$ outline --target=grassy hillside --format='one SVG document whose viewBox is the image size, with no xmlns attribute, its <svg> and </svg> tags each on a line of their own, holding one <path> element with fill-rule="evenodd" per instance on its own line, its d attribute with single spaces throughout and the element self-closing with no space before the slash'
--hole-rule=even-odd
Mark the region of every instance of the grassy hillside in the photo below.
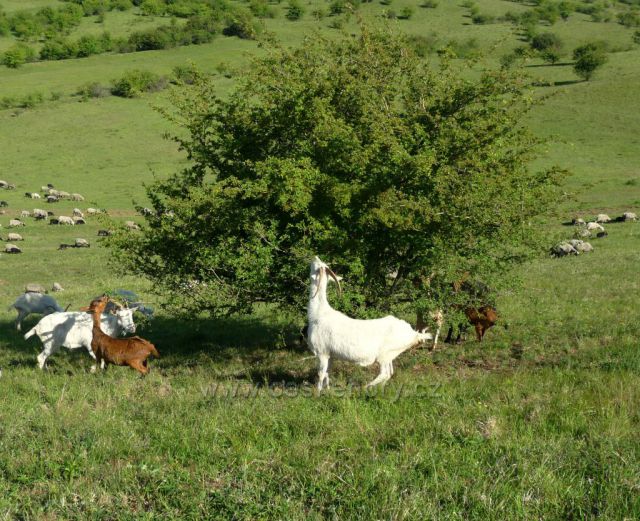
<svg viewBox="0 0 640 521">
<path fill-rule="evenodd" d="M 367 396 L 361 386 L 374 378 L 377 370 L 338 363 L 331 369 L 333 391 L 314 397 L 315 362 L 296 340 L 295 330 L 304 323 L 304 312 L 288 317 L 260 307 L 254 316 L 216 322 L 201 316 L 186 324 L 158 310 L 156 318 L 140 333 L 155 342 L 163 358 L 151 362 L 152 373 L 143 380 L 127 369 L 112 367 L 104 375 L 89 374 L 90 358 L 84 351 L 54 354 L 43 373 L 34 366 L 40 345 L 37 339 L 24 340 L 12 327 L 15 312 L 5 310 L 28 282 L 61 283 L 66 290 L 55 297 L 75 310 L 103 291 L 121 287 L 135 290 L 152 306 L 160 301 L 147 282 L 112 272 L 96 232 L 106 224 L 94 216 L 85 226 L 63 227 L 25 219 L 23 255 L 0 255 L 0 448 L 0 519 L 135 519 L 170 518 L 379 519 L 634 519 L 640 517 L 640 452 L 637 440 L 640 423 L 639 300 L 640 223 L 608 225 L 609 237 L 593 241 L 595 253 L 565 260 L 542 257 L 519 270 L 524 284 L 499 298 L 501 325 L 490 330 L 483 345 L 471 341 L 436 351 L 416 350 L 401 356 L 388 386 Z M 152 108 L 167 103 L 165 92 L 128 99 L 111 96 L 81 101 L 76 90 L 91 81 L 106 85 L 134 67 L 169 76 L 174 67 L 192 62 L 215 77 L 222 96 L 232 88 L 237 68 L 261 50 L 259 42 L 218 35 L 211 43 L 162 50 L 30 63 L 13 70 L 0 65 L 0 100 L 42 93 L 35 106 L 0 109 L 0 179 L 15 183 L 17 190 L 0 192 L 9 205 L 0 217 L 0 237 L 6 238 L 8 221 L 25 209 L 42 208 L 67 216 L 75 206 L 104 208 L 117 219 L 138 219 L 132 201 L 144 204 L 144 183 L 185 166 L 186 159 L 163 134 L 177 131 Z M 603 210 L 614 216 L 628 209 L 640 213 L 640 174 L 638 164 L 640 49 L 631 39 L 635 29 L 572 12 L 568 20 L 538 27 L 558 34 L 564 41 L 564 54 L 556 66 L 533 58 L 528 64 L 538 95 L 551 97 L 531 113 L 526 124 L 550 140 L 535 167 L 557 164 L 573 172 L 566 182 L 567 200 L 547 224 L 560 237 L 570 238 L 573 230 L 560 224 L 576 214 L 588 218 Z M 413 5 L 411 19 L 392 21 L 403 31 L 486 53 L 489 66 L 525 41 L 512 23 L 473 24 L 466 3 L 440 0 L 436 8 L 423 8 L 416 2 L 395 0 L 389 5 L 363 3 L 358 10 L 366 20 Z M 327 2 L 311 0 L 299 22 L 285 19 L 286 3 L 271 4 L 276 17 L 263 20 L 264 28 L 285 44 L 294 45 L 312 30 L 333 36 L 356 30 L 356 16 L 312 16 L 314 9 L 330 10 Z M 169 23 L 168 17 L 146 17 L 135 9 L 84 18 L 68 37 L 105 31 L 124 38 L 135 30 Z M 590 82 L 579 81 L 572 69 L 571 49 L 593 38 L 609 41 L 608 61 Z M 84 195 L 87 201 L 49 204 L 23 197 L 47 183 Z M 534 9 L 529 5 L 499 0 L 477 0 L 478 11 L 498 17 Z M 0 0 L 5 13 L 65 4 L 51 0 Z M 90 249 L 57 251 L 59 243 L 88 238 Z M 0 52 L 17 43 L 14 35 L 0 36 Z M 609 9 L 613 16 L 627 8 L 616 2 Z M 34 315 L 26 320 L 26 330 L 38 322 Z"/>
</svg>

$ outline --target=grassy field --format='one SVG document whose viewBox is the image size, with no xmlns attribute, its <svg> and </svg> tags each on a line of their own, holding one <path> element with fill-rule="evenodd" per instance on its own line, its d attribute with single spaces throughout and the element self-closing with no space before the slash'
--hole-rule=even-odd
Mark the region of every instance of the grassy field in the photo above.
<svg viewBox="0 0 640 521">
<path fill-rule="evenodd" d="M 50 357 L 48 371 L 37 370 L 38 339 L 25 340 L 13 327 L 14 312 L 5 309 L 29 282 L 64 285 L 57 301 L 75 310 L 103 291 L 121 287 L 137 291 L 153 307 L 162 302 L 147 282 L 113 272 L 96 233 L 106 224 L 96 217 L 83 226 L 62 227 L 25 219 L 23 254 L 0 256 L 0 519 L 636 519 L 640 517 L 640 351 L 639 292 L 640 223 L 611 224 L 591 255 L 562 259 L 541 258 L 521 268 L 522 286 L 498 298 L 502 325 L 490 330 L 482 346 L 472 341 L 431 352 L 419 349 L 400 356 L 394 377 L 385 388 L 366 394 L 361 386 L 374 378 L 377 370 L 338 363 L 331 370 L 333 390 L 319 397 L 314 394 L 315 364 L 294 333 L 305 322 L 304 310 L 290 317 L 262 307 L 253 315 L 218 322 L 201 316 L 186 324 L 161 311 L 140 333 L 156 344 L 162 356 L 143 380 L 128 369 L 113 367 L 103 374 L 89 374 L 91 360 L 85 352 L 62 352 Z M 0 179 L 15 183 L 16 191 L 0 191 L 9 206 L 0 218 L 0 237 L 6 238 L 8 220 L 24 209 L 42 208 L 67 216 L 78 203 L 49 204 L 23 197 L 46 183 L 86 196 L 80 207 L 106 208 L 114 218 L 139 220 L 132 201 L 144 204 L 144 183 L 187 165 L 185 157 L 162 134 L 175 131 L 152 107 L 167 104 L 164 92 L 133 99 L 109 97 L 81 102 L 75 94 L 80 85 L 95 81 L 105 85 L 128 69 L 139 68 L 169 75 L 174 67 L 191 61 L 215 77 L 223 96 L 235 81 L 220 73 L 221 66 L 239 67 L 260 50 L 257 42 L 219 36 L 211 44 L 156 51 L 27 64 L 15 70 L 0 66 L 0 98 L 42 92 L 43 102 L 34 107 L 0 110 Z M 539 84 L 536 95 L 553 95 L 530 114 L 527 124 L 550 141 L 535 167 L 557 164 L 573 171 L 566 183 L 567 201 L 547 223 L 558 236 L 569 238 L 573 230 L 560 224 L 572 217 L 640 210 L 640 172 L 638 164 L 640 49 L 632 44 L 633 31 L 613 22 L 594 23 L 584 14 L 575 14 L 549 28 L 565 40 L 566 56 L 554 67 L 533 59 L 528 69 Z M 522 42 L 510 23 L 473 25 L 462 2 L 441 1 L 435 9 L 419 8 L 417 3 L 395 0 L 390 7 L 372 2 L 359 8 L 365 18 L 415 4 L 412 19 L 393 22 L 410 33 L 460 41 L 474 38 L 479 49 L 489 49 L 488 64 Z M 285 4 L 274 5 L 278 15 L 264 24 L 282 43 L 294 45 L 312 30 L 338 36 L 332 16 L 315 21 L 310 12 L 327 3 L 313 0 L 299 22 L 284 19 Z M 606 39 L 615 52 L 591 82 L 577 81 L 570 62 L 570 49 L 592 38 Z M 122 36 L 141 27 L 169 23 L 165 17 L 139 17 L 135 12 L 108 12 L 103 25 L 88 16 L 72 36 L 105 30 Z M 477 0 L 481 12 L 498 15 L 531 7 L 501 0 Z M 45 0 L 0 0 L 5 12 L 63 4 Z M 59 243 L 88 238 L 90 249 L 57 251 Z M 13 43 L 11 37 L 0 38 L 0 51 Z M 25 330 L 38 322 L 34 315 L 26 320 Z M 343 28 L 354 31 L 355 16 Z"/>
</svg>

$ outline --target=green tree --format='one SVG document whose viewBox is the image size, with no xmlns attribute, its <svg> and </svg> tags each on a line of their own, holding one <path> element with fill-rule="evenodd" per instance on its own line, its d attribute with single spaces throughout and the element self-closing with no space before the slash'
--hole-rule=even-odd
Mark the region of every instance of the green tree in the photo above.
<svg viewBox="0 0 640 521">
<path fill-rule="evenodd" d="M 563 47 L 563 43 L 559 36 L 550 32 L 536 34 L 531 41 L 531 48 L 536 51 L 544 60 L 550 63 L 555 63 L 560 59 Z"/>
<path fill-rule="evenodd" d="M 586 81 L 589 81 L 593 76 L 596 70 L 606 63 L 607 57 L 605 49 L 603 44 L 597 42 L 593 42 L 577 47 L 572 54 L 575 61 L 574 66 L 575 73 Z"/>
<path fill-rule="evenodd" d="M 221 99 L 210 79 L 202 78 L 174 93 L 175 109 L 164 113 L 187 130 L 177 141 L 192 162 L 189 167 L 149 186 L 147 192 L 159 215 L 149 215 L 143 233 L 133 235 L 123 231 L 110 238 L 118 266 L 151 279 L 168 293 L 173 310 L 206 310 L 215 315 L 249 311 L 257 301 L 302 308 L 307 300 L 308 260 L 317 254 L 345 278 L 345 295 L 332 303 L 358 316 L 388 308 L 412 310 L 462 298 L 452 292 L 450 283 L 466 273 L 496 289 L 512 284 L 509 269 L 537 249 L 538 228 L 532 222 L 556 200 L 558 170 L 533 171 L 527 168 L 537 142 L 519 123 L 532 104 L 526 81 L 516 72 L 505 70 L 470 71 L 471 63 L 452 61 L 444 51 L 436 68 L 417 58 L 406 38 L 388 29 L 362 28 L 362 34 L 337 41 L 314 37 L 295 50 L 275 48 L 265 57 L 254 60 L 229 98 Z"/>
</svg>

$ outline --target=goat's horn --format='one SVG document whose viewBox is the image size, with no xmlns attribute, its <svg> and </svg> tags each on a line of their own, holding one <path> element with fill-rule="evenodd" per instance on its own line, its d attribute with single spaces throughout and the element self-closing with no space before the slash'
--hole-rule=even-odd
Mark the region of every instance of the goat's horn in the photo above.
<svg viewBox="0 0 640 521">
<path fill-rule="evenodd" d="M 312 297 L 312 299 L 316 297 L 318 293 L 321 283 L 321 279 L 323 275 L 324 271 L 322 268 L 319 271 L 318 280 L 317 278 L 316 285 L 316 289 Z"/>
<path fill-rule="evenodd" d="M 332 270 L 327 266 L 325 269 L 326 269 L 331 276 L 335 281 L 336 282 L 338 287 L 338 291 L 339 295 L 342 295 L 342 292 L 340 283 L 338 278 Z"/>
</svg>

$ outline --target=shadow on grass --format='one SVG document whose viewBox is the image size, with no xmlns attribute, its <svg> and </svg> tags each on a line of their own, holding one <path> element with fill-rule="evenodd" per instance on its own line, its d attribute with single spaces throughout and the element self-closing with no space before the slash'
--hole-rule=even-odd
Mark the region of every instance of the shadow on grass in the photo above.
<svg viewBox="0 0 640 521">
<path fill-rule="evenodd" d="M 221 319 L 208 319 L 204 318 L 187 321 L 165 317 L 158 317 L 149 322 L 148 325 L 138 330 L 136 334 L 154 343 L 161 355 L 162 365 L 166 370 L 179 366 L 193 367 L 205 360 L 210 363 L 221 363 L 239 359 L 246 365 L 258 364 L 269 358 L 273 352 L 283 350 L 302 353 L 307 352 L 304 344 L 300 341 L 298 328 L 294 325 L 283 324 L 267 317 L 241 317 Z M 30 316 L 23 322 L 23 332 L 16 331 L 12 321 L 0 321 L 0 355 L 10 354 L 11 358 L 3 357 L 5 365 L 22 366 L 35 366 L 35 358 L 43 347 L 36 335 L 25 341 L 23 335 L 38 323 L 40 316 Z M 246 377 L 261 380 L 282 379 L 276 370 L 272 375 L 256 369 L 255 374 L 247 373 Z M 84 348 L 71 350 L 77 356 L 87 358 L 87 354 Z M 56 353 L 48 359 L 47 364 L 55 366 Z M 69 352 L 66 348 L 59 350 Z"/>
</svg>

